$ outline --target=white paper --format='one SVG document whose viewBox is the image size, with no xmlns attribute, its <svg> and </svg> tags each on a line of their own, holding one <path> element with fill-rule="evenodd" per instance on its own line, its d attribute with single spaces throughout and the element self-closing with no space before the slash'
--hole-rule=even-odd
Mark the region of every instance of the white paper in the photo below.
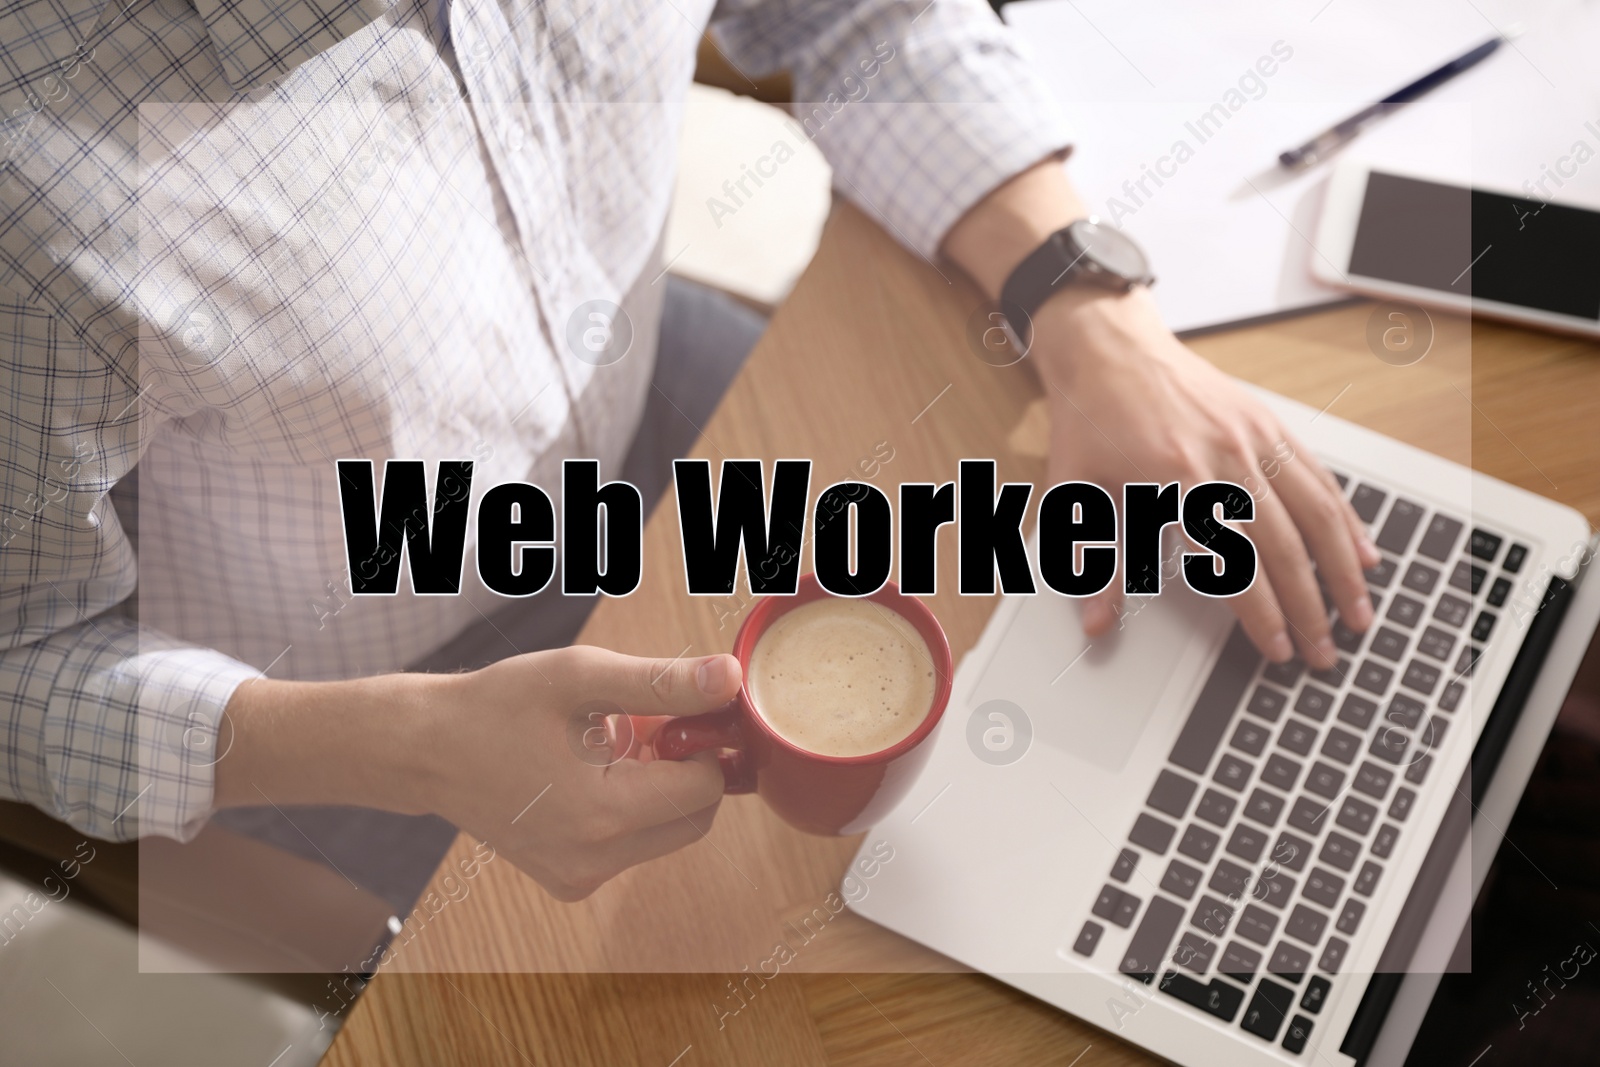
<svg viewBox="0 0 1600 1067">
<path fill-rule="evenodd" d="M 1480 0 L 1316 0 L 1292 3 L 1244 0 L 1202 6 L 1175 0 L 1034 0 L 1004 7 L 1076 131 L 1068 172 L 1096 215 L 1121 227 L 1147 250 L 1159 281 L 1153 291 L 1171 328 L 1181 332 L 1324 303 L 1342 297 L 1310 276 L 1317 217 L 1332 160 L 1291 176 L 1276 166 L 1277 155 L 1518 22 L 1526 33 L 1438 90 L 1372 125 L 1339 154 L 1492 189 L 1600 209 L 1600 3 L 1582 0 L 1511 4 Z"/>
</svg>

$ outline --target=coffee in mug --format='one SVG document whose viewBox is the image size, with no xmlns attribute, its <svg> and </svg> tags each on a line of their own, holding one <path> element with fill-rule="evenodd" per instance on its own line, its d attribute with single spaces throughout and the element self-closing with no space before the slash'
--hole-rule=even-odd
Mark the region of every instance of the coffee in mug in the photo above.
<svg viewBox="0 0 1600 1067">
<path fill-rule="evenodd" d="M 756 711 L 775 733 L 794 746 L 827 757 L 854 757 L 886 750 L 910 735 L 925 721 L 934 702 L 937 681 L 933 656 L 916 627 L 899 613 L 873 600 L 825 597 L 784 612 L 761 636 L 750 658 L 746 683 Z"/>
</svg>

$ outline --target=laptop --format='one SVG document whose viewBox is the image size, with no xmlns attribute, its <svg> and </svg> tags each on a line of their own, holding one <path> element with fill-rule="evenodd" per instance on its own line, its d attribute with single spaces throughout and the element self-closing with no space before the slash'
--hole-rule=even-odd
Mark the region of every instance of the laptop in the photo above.
<svg viewBox="0 0 1600 1067">
<path fill-rule="evenodd" d="M 867 835 L 864 850 L 887 839 L 896 853 L 855 911 L 1173 1062 L 1190 1065 L 1401 1063 L 1452 949 L 1508 820 L 1600 613 L 1600 582 L 1579 577 L 1593 546 L 1585 518 L 1571 509 L 1326 414 L 1258 390 L 1283 421 L 1334 472 L 1385 557 L 1367 576 L 1377 620 L 1364 635 L 1334 624 L 1342 661 L 1331 671 L 1265 662 L 1245 638 L 1226 603 L 1191 594 L 1170 567 L 1160 596 L 1131 600 L 1116 631 L 1089 642 L 1072 600 L 1046 595 L 1002 599 L 980 641 L 963 662 L 930 761 L 905 801 Z"/>
</svg>

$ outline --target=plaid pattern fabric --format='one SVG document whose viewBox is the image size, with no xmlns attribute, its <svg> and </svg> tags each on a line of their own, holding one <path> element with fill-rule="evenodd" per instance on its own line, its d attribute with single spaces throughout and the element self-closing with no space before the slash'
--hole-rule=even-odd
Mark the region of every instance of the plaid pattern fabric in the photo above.
<svg viewBox="0 0 1600 1067">
<path fill-rule="evenodd" d="M 801 100 L 796 117 L 833 162 L 840 189 L 926 258 L 964 210 L 1015 171 L 1062 149 L 1067 138 L 1004 32 L 980 2 L 739 2 L 711 12 L 703 2 L 500 5 L 477 0 L 0 0 L 0 733 L 0 795 L 29 802 L 97 837 L 193 836 L 210 810 L 220 715 L 236 686 L 255 676 L 333 679 L 402 668 L 499 606 L 467 565 L 461 597 L 350 597 L 333 460 L 348 457 L 474 458 L 475 490 L 513 478 L 556 486 L 563 457 L 596 457 L 614 477 L 646 399 L 661 298 L 662 232 L 672 186 L 683 95 L 706 24 L 734 64 L 751 74 L 790 69 Z M 580 344 L 593 300 L 620 307 L 633 339 L 622 359 L 598 360 Z"/>
</svg>

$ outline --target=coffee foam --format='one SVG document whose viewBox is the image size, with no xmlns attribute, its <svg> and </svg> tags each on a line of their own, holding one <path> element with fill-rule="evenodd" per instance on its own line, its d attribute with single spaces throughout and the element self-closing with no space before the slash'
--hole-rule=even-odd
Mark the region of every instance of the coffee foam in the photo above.
<svg viewBox="0 0 1600 1067">
<path fill-rule="evenodd" d="M 857 756 L 883 751 L 907 737 L 925 720 L 932 706 L 936 680 L 933 660 L 926 643 L 914 626 L 900 614 L 873 601 L 825 597 L 793 609 L 778 618 L 757 642 L 748 667 L 748 690 L 759 714 L 777 734 L 801 749 L 828 756 Z"/>
</svg>

